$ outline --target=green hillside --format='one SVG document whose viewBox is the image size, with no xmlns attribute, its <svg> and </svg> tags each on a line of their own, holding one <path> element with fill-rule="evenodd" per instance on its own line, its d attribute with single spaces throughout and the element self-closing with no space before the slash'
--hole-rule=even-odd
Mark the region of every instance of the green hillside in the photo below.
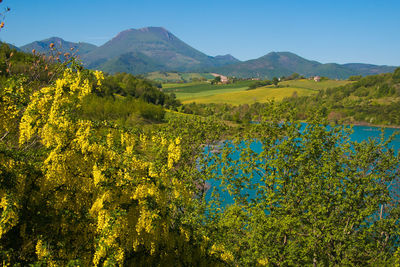
<svg viewBox="0 0 400 267">
<path fill-rule="evenodd" d="M 392 73 L 367 76 L 355 82 L 335 88 L 320 91 L 318 94 L 308 97 L 289 98 L 284 100 L 299 110 L 299 118 L 304 117 L 307 112 L 313 109 L 323 107 L 326 113 L 329 118 L 337 121 L 342 120 L 346 122 L 353 122 L 375 124 L 396 125 L 400 125 L 400 68 L 398 68 Z"/>
<path fill-rule="evenodd" d="M 126 72 L 127 73 L 144 73 L 149 72 L 155 69 L 159 69 L 163 67 L 156 61 L 142 53 L 138 52 L 131 52 L 122 54 L 114 58 L 107 60 L 102 59 L 92 64 L 99 64 L 99 66 L 94 68 L 110 73 Z"/>
</svg>

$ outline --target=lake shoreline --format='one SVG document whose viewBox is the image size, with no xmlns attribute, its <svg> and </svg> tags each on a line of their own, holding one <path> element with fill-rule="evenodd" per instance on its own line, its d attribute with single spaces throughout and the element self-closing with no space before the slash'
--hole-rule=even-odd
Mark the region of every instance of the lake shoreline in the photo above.
<svg viewBox="0 0 400 267">
<path fill-rule="evenodd" d="M 343 125 L 350 126 L 363 126 L 385 128 L 400 129 L 400 125 L 386 125 L 372 124 L 365 122 L 354 122 L 352 123 L 343 123 Z"/>
</svg>

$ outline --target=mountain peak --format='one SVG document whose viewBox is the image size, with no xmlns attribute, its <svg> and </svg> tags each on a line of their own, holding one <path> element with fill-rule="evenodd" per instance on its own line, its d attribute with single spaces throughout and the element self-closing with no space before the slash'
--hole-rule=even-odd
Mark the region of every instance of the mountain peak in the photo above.
<svg viewBox="0 0 400 267">
<path fill-rule="evenodd" d="M 175 40 L 179 39 L 177 38 L 170 32 L 166 29 L 162 27 L 156 27 L 150 26 L 152 27 L 145 27 L 137 29 L 132 28 L 127 30 L 125 30 L 117 34 L 112 40 L 113 41 L 124 40 L 122 39 L 129 38 L 135 38 L 133 39 L 139 38 L 139 39 L 144 37 L 145 40 L 151 38 L 149 39 L 160 38 L 171 41 Z"/>
<path fill-rule="evenodd" d="M 216 60 L 217 64 L 222 65 L 226 65 L 236 63 L 241 61 L 239 60 L 231 55 L 232 54 L 227 54 L 225 55 L 218 55 L 214 57 L 214 60 Z"/>
<path fill-rule="evenodd" d="M 224 55 L 218 55 L 214 57 L 217 58 L 226 58 L 235 59 L 235 57 L 234 57 L 230 54 L 226 54 Z"/>
<path fill-rule="evenodd" d="M 54 36 L 43 40 L 41 41 L 43 42 L 65 42 L 65 40 L 59 37 Z"/>
<path fill-rule="evenodd" d="M 285 51 L 272 51 L 265 55 L 266 56 L 284 56 L 299 57 L 298 55 L 291 52 Z"/>
<path fill-rule="evenodd" d="M 169 33 L 169 31 L 163 27 L 162 27 L 148 26 L 150 27 L 145 27 L 138 29 L 138 31 L 147 32 L 160 32 Z"/>
</svg>

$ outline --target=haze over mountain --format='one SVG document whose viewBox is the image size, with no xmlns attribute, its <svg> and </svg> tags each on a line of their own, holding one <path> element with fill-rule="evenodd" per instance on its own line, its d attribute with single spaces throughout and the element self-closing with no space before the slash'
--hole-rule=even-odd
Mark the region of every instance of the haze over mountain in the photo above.
<svg viewBox="0 0 400 267">
<path fill-rule="evenodd" d="M 101 70 L 112 73 L 119 72 L 125 72 L 135 74 L 141 74 L 156 71 L 205 72 L 214 72 L 229 76 L 248 78 L 252 77 L 267 78 L 287 76 L 295 72 L 305 76 L 312 76 L 316 75 L 334 78 L 345 79 L 352 75 L 368 75 L 395 71 L 395 67 L 356 63 L 342 64 L 331 63 L 325 64 L 315 61 L 308 60 L 290 52 L 272 52 L 259 58 L 242 62 L 230 55 L 216 56 L 209 56 L 193 48 L 162 27 L 145 27 L 147 28 L 125 30 L 116 35 L 113 39 L 98 47 L 87 43 L 77 43 L 69 42 L 57 37 L 53 37 L 42 41 L 37 41 L 21 47 L 23 51 L 29 52 L 33 49 L 42 53 L 48 52 L 50 43 L 54 43 L 63 53 L 73 47 L 78 49 L 78 54 L 88 68 Z"/>
</svg>

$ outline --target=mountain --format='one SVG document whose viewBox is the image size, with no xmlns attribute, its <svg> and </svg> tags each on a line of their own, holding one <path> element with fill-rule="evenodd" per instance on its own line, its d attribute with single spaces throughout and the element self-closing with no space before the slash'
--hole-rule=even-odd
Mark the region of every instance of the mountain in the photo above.
<svg viewBox="0 0 400 267">
<path fill-rule="evenodd" d="M 137 74 L 147 73 L 152 72 L 155 70 L 163 69 L 165 65 L 162 65 L 157 61 L 150 57 L 142 53 L 138 52 L 129 52 L 117 56 L 108 60 L 103 61 L 97 61 L 102 64 L 98 67 L 91 66 L 91 68 L 98 69 L 111 73 L 122 72 Z"/>
<path fill-rule="evenodd" d="M 241 77 L 245 78 L 249 77 L 268 78 L 287 76 L 295 72 L 305 76 L 313 76 L 317 75 L 332 78 L 345 79 L 352 75 L 366 75 L 390 72 L 394 71 L 396 67 L 386 66 L 380 66 L 368 64 L 355 63 L 342 65 L 334 63 L 323 64 L 316 61 L 311 61 L 303 58 L 293 53 L 287 52 L 272 52 L 257 59 L 250 60 L 212 69 L 212 71 L 223 74 L 223 75 Z"/>
<path fill-rule="evenodd" d="M 57 37 L 52 37 L 47 39 L 30 43 L 19 48 L 25 52 L 31 52 L 34 48 L 37 52 L 46 54 L 50 52 L 50 44 L 53 43 L 55 48 L 62 53 L 71 52 L 71 48 L 74 48 L 78 56 L 81 56 L 88 53 L 97 48 L 95 45 L 87 43 L 81 42 L 77 43 L 66 41 L 61 38 Z"/>
<path fill-rule="evenodd" d="M 332 63 L 324 64 L 316 61 L 308 60 L 290 52 L 272 52 L 259 58 L 242 62 L 231 55 L 209 56 L 188 45 L 163 27 L 147 27 L 139 29 L 130 29 L 121 32 L 103 45 L 98 47 L 87 43 L 77 43 L 69 42 L 57 37 L 31 43 L 21 47 L 22 51 L 30 52 L 34 49 L 42 53 L 48 53 L 50 44 L 54 43 L 56 48 L 62 53 L 69 52 L 72 47 L 78 50 L 78 55 L 86 67 L 105 71 L 110 73 L 123 72 L 134 74 L 141 74 L 157 71 L 203 72 L 210 72 L 219 73 L 226 76 L 234 76 L 244 78 L 256 77 L 261 79 L 286 76 L 296 73 L 306 76 L 325 76 L 331 78 L 345 79 L 353 75 L 368 75 L 393 72 L 396 67 L 357 63 L 341 64 Z"/>
<path fill-rule="evenodd" d="M 147 27 L 139 29 L 130 29 L 122 32 L 103 45 L 83 56 L 83 60 L 88 67 L 112 72 L 121 71 L 130 72 L 136 74 L 144 73 L 150 71 L 166 71 L 170 70 L 181 71 L 193 71 L 237 62 L 239 61 L 230 55 L 211 57 L 193 48 L 182 41 L 170 32 L 161 27 Z"/>
</svg>

